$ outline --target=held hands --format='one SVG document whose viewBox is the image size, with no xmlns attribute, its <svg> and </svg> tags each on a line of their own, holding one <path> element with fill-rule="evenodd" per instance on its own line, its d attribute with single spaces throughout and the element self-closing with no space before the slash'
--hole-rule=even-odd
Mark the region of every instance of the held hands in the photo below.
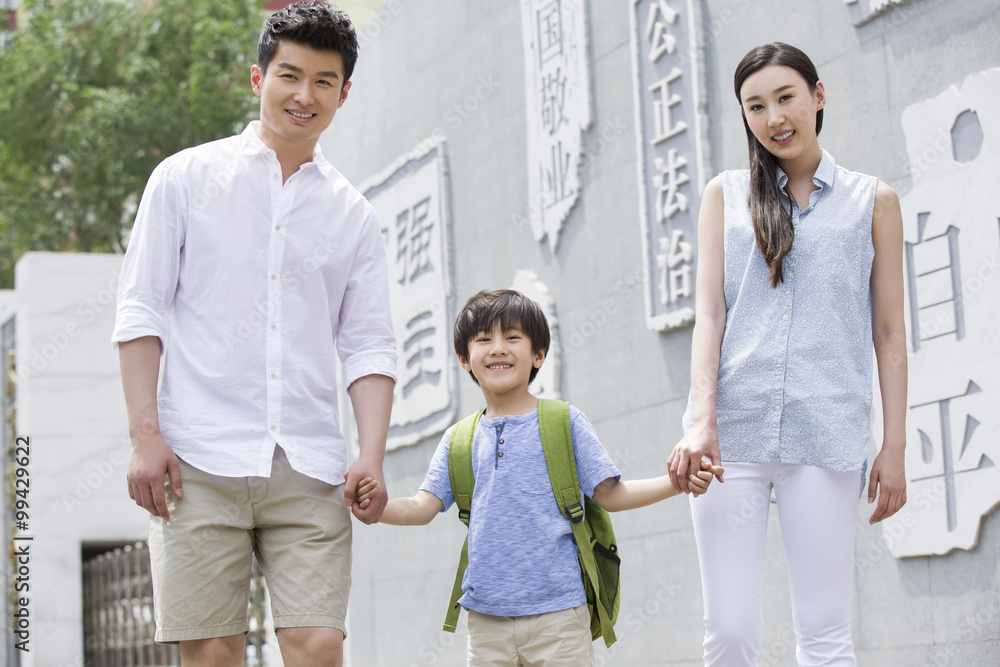
<svg viewBox="0 0 1000 667">
<path fill-rule="evenodd" d="M 372 477 L 365 477 L 358 485 L 355 495 L 356 500 L 360 509 L 366 509 L 370 504 L 378 489 L 378 484 Z M 347 475 L 345 472 L 345 480 Z"/>
<path fill-rule="evenodd" d="M 720 466 L 721 456 L 713 421 L 713 428 L 692 426 L 684 437 L 674 448 L 668 459 L 668 471 L 671 482 L 678 492 L 699 494 L 705 492 L 692 487 L 690 480 L 704 470 L 709 470 L 723 483 L 723 470 Z"/>
<path fill-rule="evenodd" d="M 379 522 L 389 497 L 382 476 L 381 466 L 370 465 L 362 458 L 353 464 L 345 475 L 344 504 L 350 508 L 355 517 L 364 523 L 368 525 Z"/>
</svg>

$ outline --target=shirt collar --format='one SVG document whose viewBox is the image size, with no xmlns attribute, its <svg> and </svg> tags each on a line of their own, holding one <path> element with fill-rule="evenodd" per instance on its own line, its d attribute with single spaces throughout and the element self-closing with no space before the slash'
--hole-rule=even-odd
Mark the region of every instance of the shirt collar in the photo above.
<svg viewBox="0 0 1000 667">
<path fill-rule="evenodd" d="M 813 177 L 813 181 L 816 186 L 821 189 L 825 187 L 833 185 L 835 172 L 835 160 L 825 149 L 821 149 L 822 157 Z M 778 190 L 784 193 L 788 178 L 784 171 L 779 167 L 777 167 Z"/>
<path fill-rule="evenodd" d="M 258 136 L 256 129 L 260 121 L 251 121 L 240 135 L 240 140 L 244 154 L 249 156 L 261 154 L 267 151 L 271 151 Z M 332 165 L 326 160 L 318 143 L 314 151 L 312 163 L 316 165 L 324 177 L 328 177 L 333 169 Z"/>
</svg>

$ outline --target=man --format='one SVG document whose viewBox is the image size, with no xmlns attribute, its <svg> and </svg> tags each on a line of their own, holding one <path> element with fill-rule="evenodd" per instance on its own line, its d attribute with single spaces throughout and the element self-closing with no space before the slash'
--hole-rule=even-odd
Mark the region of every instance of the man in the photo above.
<svg viewBox="0 0 1000 667">
<path fill-rule="evenodd" d="M 345 612 L 350 585 L 351 512 L 365 523 L 378 522 L 386 501 L 382 471 L 397 353 L 389 313 L 386 260 L 378 221 L 371 205 L 322 157 L 316 142 L 347 97 L 358 44 L 348 16 L 317 0 L 307 0 L 281 10 L 265 22 L 251 76 L 252 91 L 260 97 L 260 117 L 240 135 L 188 149 L 168 158 L 155 169 L 144 192 L 123 266 L 115 331 L 133 448 L 128 467 L 129 496 L 150 513 L 150 539 L 158 641 L 179 643 L 183 665 L 242 665 L 252 553 L 256 555 L 268 582 L 279 645 L 286 665 L 342 665 Z M 335 376 L 335 344 L 359 429 L 360 458 L 348 469 L 339 422 Z M 361 504 L 355 499 L 359 479 L 378 479 L 378 494 Z M 161 349 L 164 373 L 157 396 Z"/>
</svg>

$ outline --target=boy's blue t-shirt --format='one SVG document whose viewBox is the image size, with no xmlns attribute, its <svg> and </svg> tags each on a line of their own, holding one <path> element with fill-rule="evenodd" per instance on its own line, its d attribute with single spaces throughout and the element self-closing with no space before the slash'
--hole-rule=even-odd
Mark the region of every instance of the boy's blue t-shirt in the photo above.
<svg viewBox="0 0 1000 667">
<path fill-rule="evenodd" d="M 472 501 L 469 531 L 469 564 L 463 579 L 463 594 L 458 603 L 467 609 L 494 616 L 524 616 L 568 609 L 586 602 L 571 523 L 561 514 L 552 491 L 539 433 L 538 414 L 534 411 L 521 415 L 480 420 L 474 437 L 473 468 L 476 483 Z M 620 474 L 597 437 L 592 426 L 582 412 L 570 405 L 571 430 L 581 491 L 592 497 L 595 486 L 607 478 L 620 479 Z M 436 450 L 421 489 L 432 493 L 442 501 L 442 513 L 454 503 L 448 471 L 449 428 Z"/>
</svg>

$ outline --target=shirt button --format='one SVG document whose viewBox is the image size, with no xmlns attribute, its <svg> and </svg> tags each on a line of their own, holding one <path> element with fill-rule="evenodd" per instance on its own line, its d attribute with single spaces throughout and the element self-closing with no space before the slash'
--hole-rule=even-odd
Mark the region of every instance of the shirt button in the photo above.
<svg viewBox="0 0 1000 667">
<path fill-rule="evenodd" d="M 276 430 L 276 426 L 274 424 L 270 425 L 270 427 L 271 432 Z"/>
<path fill-rule="evenodd" d="M 790 271 L 788 273 L 788 277 L 791 278 L 795 277 L 794 276 L 794 272 Z"/>
<path fill-rule="evenodd" d="M 501 439 L 498 440 L 499 444 L 504 444 L 505 440 L 501 438 Z"/>
<path fill-rule="evenodd" d="M 781 406 L 780 402 L 779 404 L 776 404 L 774 409 L 777 411 L 780 411 L 781 407 Z"/>
<path fill-rule="evenodd" d="M 271 274 L 270 278 L 272 279 L 270 280 L 276 280 L 276 274 Z"/>
<path fill-rule="evenodd" d="M 276 373 L 271 373 L 270 376 L 273 380 L 274 379 L 277 377 Z"/>
<path fill-rule="evenodd" d="M 271 327 L 272 330 L 276 330 L 277 327 L 276 324 L 272 324 Z"/>
<path fill-rule="evenodd" d="M 275 174 L 272 174 L 272 180 L 278 181 L 277 180 L 279 179 L 279 175 L 277 173 L 273 173 Z"/>
<path fill-rule="evenodd" d="M 504 454 L 505 453 L 501 451 L 497 453 L 499 458 L 503 458 Z"/>
<path fill-rule="evenodd" d="M 787 314 L 785 314 L 782 316 L 782 320 L 787 321 L 789 318 Z"/>
<path fill-rule="evenodd" d="M 280 224 L 276 225 L 274 227 L 275 230 L 280 230 Z"/>
<path fill-rule="evenodd" d="M 782 358 L 778 358 L 777 360 L 777 364 L 780 365 L 783 363 L 783 359 Z"/>
</svg>

